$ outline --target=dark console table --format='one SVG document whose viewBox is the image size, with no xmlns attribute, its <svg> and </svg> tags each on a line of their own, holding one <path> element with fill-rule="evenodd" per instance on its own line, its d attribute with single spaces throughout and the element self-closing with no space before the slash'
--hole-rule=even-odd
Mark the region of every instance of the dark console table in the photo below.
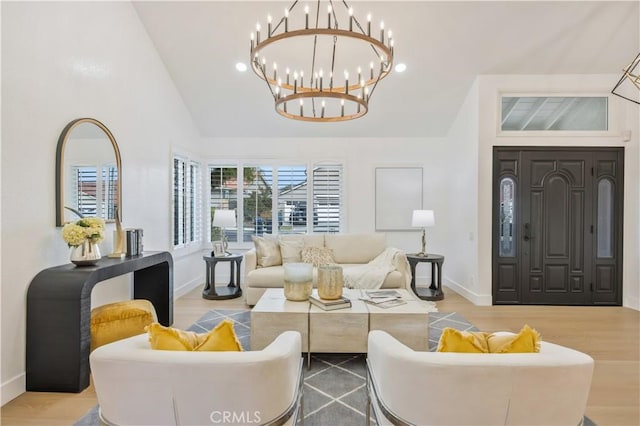
<svg viewBox="0 0 640 426">
<path fill-rule="evenodd" d="M 134 299 L 148 299 L 154 306 L 160 323 L 166 326 L 173 324 L 173 260 L 169 252 L 147 252 L 138 256 L 122 259 L 103 258 L 94 266 L 77 267 L 71 264 L 48 268 L 37 274 L 31 282 L 27 294 L 26 387 L 27 391 L 79 392 L 89 386 L 89 372 L 91 294 L 93 287 L 101 281 L 133 272 L 133 289 Z"/>
</svg>

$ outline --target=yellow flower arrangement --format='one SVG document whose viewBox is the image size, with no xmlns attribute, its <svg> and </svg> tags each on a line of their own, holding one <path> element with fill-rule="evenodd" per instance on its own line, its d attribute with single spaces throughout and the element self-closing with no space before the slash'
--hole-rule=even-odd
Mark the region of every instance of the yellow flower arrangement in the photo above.
<svg viewBox="0 0 640 426">
<path fill-rule="evenodd" d="M 87 240 L 92 243 L 98 243 L 104 239 L 104 231 L 105 223 L 103 219 L 93 217 L 88 218 L 83 218 L 74 223 L 69 223 L 64 226 L 62 230 L 62 237 L 69 247 L 75 247 L 83 244 Z"/>
</svg>

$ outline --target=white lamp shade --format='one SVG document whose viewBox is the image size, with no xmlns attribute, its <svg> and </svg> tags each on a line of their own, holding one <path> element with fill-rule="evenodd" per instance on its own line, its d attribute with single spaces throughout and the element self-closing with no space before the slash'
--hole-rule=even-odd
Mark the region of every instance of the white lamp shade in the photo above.
<svg viewBox="0 0 640 426">
<path fill-rule="evenodd" d="M 414 210 L 412 217 L 412 227 L 430 227 L 435 225 L 435 216 L 433 210 Z"/>
<path fill-rule="evenodd" d="M 212 225 L 215 227 L 226 228 L 232 228 L 236 226 L 236 219 L 235 210 L 217 209 L 215 211 Z"/>
</svg>

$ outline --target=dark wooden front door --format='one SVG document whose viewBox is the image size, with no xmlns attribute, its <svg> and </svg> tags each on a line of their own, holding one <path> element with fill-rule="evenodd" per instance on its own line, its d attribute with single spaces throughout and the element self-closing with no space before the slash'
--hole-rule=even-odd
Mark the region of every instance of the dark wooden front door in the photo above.
<svg viewBox="0 0 640 426">
<path fill-rule="evenodd" d="M 494 148 L 493 304 L 621 305 L 622 296 L 621 283 L 623 177 L 623 149 L 517 148 Z"/>
</svg>

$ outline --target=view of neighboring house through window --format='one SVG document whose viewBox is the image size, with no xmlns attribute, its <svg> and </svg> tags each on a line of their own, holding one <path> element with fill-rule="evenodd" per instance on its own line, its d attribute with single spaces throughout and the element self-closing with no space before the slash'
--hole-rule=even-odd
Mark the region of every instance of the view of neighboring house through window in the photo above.
<svg viewBox="0 0 640 426">
<path fill-rule="evenodd" d="M 107 165 L 97 166 L 93 165 L 83 166 L 71 166 L 71 186 L 70 201 L 68 205 L 84 216 L 91 217 L 100 217 L 104 219 L 115 219 L 116 201 L 118 198 L 117 190 L 118 172 L 116 165 Z"/>
<path fill-rule="evenodd" d="M 338 164 L 316 165 L 310 166 L 302 164 L 281 166 L 263 164 L 227 165 L 210 165 L 211 196 L 210 200 L 211 218 L 217 209 L 235 209 L 238 220 L 237 228 L 223 230 L 230 242 L 251 242 L 252 235 L 275 234 L 295 234 L 317 232 L 339 232 L 342 207 L 342 166 Z M 221 239 L 221 230 L 212 226 L 211 237 L 213 241 Z"/>
<path fill-rule="evenodd" d="M 200 173 L 200 164 L 181 157 L 174 157 L 173 174 L 173 242 L 175 247 L 183 246 L 201 240 L 201 219 L 202 215 Z"/>
</svg>

